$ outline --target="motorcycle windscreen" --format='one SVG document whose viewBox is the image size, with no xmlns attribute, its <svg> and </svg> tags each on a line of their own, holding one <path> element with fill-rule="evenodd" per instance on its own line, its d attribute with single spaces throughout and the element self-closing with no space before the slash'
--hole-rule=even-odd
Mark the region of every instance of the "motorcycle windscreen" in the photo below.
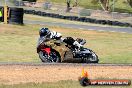
<svg viewBox="0 0 132 88">
<path fill-rule="evenodd" d="M 41 37 L 38 39 L 37 46 L 37 47 L 41 44 L 48 41 L 50 40 L 45 37 Z"/>
</svg>

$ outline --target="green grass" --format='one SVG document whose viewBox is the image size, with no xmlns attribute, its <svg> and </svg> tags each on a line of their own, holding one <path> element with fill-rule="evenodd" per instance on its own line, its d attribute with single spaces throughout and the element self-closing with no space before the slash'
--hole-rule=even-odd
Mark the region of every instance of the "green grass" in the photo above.
<svg viewBox="0 0 132 88">
<path fill-rule="evenodd" d="M 132 13 L 132 9 L 128 4 L 123 1 L 125 0 L 117 0 L 117 3 L 115 3 L 115 11 L 122 12 Z"/>
<path fill-rule="evenodd" d="M 99 57 L 100 61 L 100 63 L 132 63 L 132 35 L 130 34 L 124 33 L 119 33 L 101 32 L 92 31 L 82 30 L 70 29 L 66 28 L 56 27 L 51 27 L 44 25 L 26 25 L 22 26 L 18 25 L 12 25 L 0 24 L 0 46 L 0 62 L 34 62 L 39 63 L 41 62 L 36 52 L 37 39 L 39 36 L 38 32 L 39 28 L 44 27 L 49 27 L 49 29 L 54 30 L 63 34 L 64 37 L 69 36 L 76 38 L 78 37 L 83 38 L 87 40 L 87 44 L 84 46 L 91 49 L 95 51 Z"/>
<path fill-rule="evenodd" d="M 23 84 L 9 85 L 0 85 L 0 88 L 85 88 L 81 86 L 78 81 L 74 81 L 68 80 L 70 81 L 61 81 L 53 83 L 29 83 Z M 84 87 L 87 88 L 131 88 L 132 86 L 86 86 L 88 87 Z"/>
<path fill-rule="evenodd" d="M 32 26 L 28 27 L 29 26 L 21 26 L 11 25 L 5 26 L 7 25 L 0 24 L 3 28 L 4 32 L 0 33 L 0 60 L 2 62 L 39 62 L 39 58 L 38 60 L 36 52 L 35 48 L 36 50 L 37 38 L 38 37 L 35 29 L 35 32 L 34 30 L 35 28 L 32 29 Z M 11 29 L 9 30 L 7 32 L 7 29 Z M 36 33 L 36 34 L 32 34 L 32 33 Z"/>
</svg>

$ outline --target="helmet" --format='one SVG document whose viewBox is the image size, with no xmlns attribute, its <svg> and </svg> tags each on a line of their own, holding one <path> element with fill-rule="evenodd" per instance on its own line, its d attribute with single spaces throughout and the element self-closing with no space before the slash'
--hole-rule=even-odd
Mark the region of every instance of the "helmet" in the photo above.
<svg viewBox="0 0 132 88">
<path fill-rule="evenodd" d="M 41 28 L 39 32 L 40 37 L 48 35 L 50 32 L 51 31 L 47 28 Z"/>
</svg>

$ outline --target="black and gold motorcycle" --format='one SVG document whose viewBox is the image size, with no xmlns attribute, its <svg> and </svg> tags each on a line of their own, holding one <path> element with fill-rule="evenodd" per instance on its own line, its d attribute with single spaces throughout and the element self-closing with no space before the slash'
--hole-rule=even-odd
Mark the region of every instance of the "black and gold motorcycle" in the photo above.
<svg viewBox="0 0 132 88">
<path fill-rule="evenodd" d="M 49 40 L 45 40 L 43 36 L 42 38 L 39 39 L 37 48 L 37 52 L 42 62 L 47 62 L 47 63 L 51 62 L 56 63 L 61 62 L 76 63 L 98 63 L 99 60 L 98 57 L 95 52 L 94 52 L 90 49 L 82 47 L 78 50 L 75 49 L 75 47 L 73 48 L 74 47 L 64 42 L 62 42 L 59 40 L 53 40 L 55 39 Z M 79 39 L 75 40 L 79 42 Z"/>
</svg>

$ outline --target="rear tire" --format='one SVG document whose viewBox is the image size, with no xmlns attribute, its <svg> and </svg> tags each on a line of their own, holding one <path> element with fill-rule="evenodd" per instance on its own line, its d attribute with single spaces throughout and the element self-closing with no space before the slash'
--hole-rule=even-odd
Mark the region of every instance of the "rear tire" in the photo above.
<svg viewBox="0 0 132 88">
<path fill-rule="evenodd" d="M 37 54 L 39 54 L 39 58 L 40 58 L 42 62 L 51 63 L 56 63 L 60 62 L 60 57 L 56 52 L 52 51 L 51 52 L 49 58 L 48 55 L 46 52 L 41 51 Z"/>
</svg>

